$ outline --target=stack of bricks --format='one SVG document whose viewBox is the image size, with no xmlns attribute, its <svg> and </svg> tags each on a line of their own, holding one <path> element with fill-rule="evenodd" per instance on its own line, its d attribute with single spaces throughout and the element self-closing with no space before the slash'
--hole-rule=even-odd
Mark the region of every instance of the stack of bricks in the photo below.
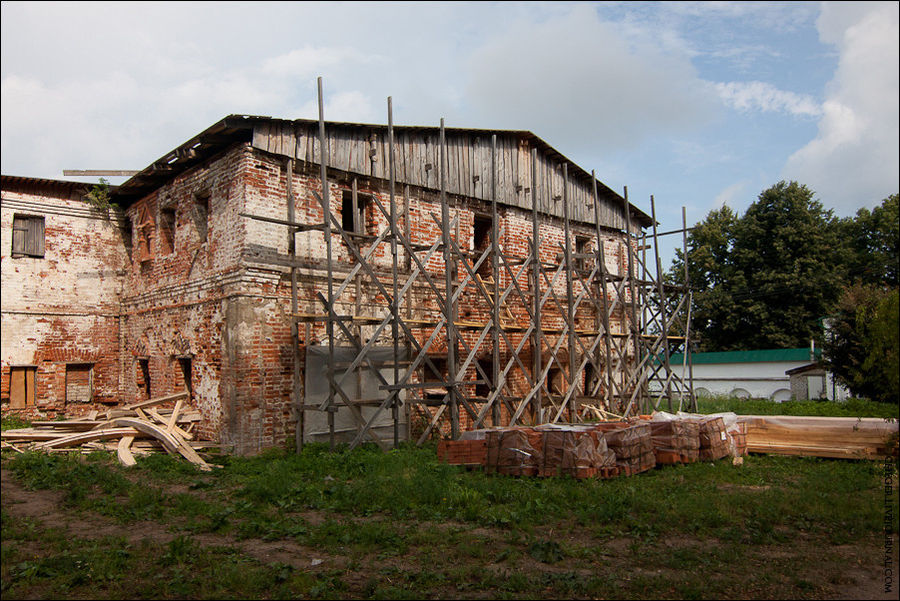
<svg viewBox="0 0 900 601">
<path fill-rule="evenodd" d="M 718 460 L 730 454 L 729 444 L 723 417 L 705 417 L 698 420 L 700 431 L 700 459 L 704 461 Z"/>
<path fill-rule="evenodd" d="M 656 463 L 651 436 L 650 426 L 646 423 L 630 424 L 626 422 L 615 422 L 598 424 L 597 429 L 604 432 L 604 437 L 610 449 L 615 453 L 617 466 L 621 475 L 631 475 L 643 472 L 655 467 Z"/>
<path fill-rule="evenodd" d="M 603 434 L 592 427 L 571 426 L 543 429 L 543 465 L 538 474 L 542 476 L 570 475 L 579 479 L 597 477 L 613 477 L 619 473 L 615 463 L 615 455 L 608 448 Z"/>
<path fill-rule="evenodd" d="M 742 423 L 726 435 L 724 422 L 720 416 L 655 422 L 605 422 L 596 424 L 501 428 L 466 432 L 463 440 L 439 442 L 437 458 L 451 464 L 471 466 L 483 465 L 486 473 L 497 473 L 506 475 L 551 477 L 567 475 L 577 478 L 609 478 L 621 475 L 627 476 L 650 470 L 658 464 L 689 463 L 699 460 L 716 460 L 731 454 L 731 444 L 735 444 L 735 453 L 746 454 L 746 434 L 741 431 Z"/>
<path fill-rule="evenodd" d="M 489 473 L 498 473 L 506 475 L 525 476 L 536 476 L 542 463 L 542 440 L 540 432 L 536 432 L 533 428 L 512 428 L 504 430 L 492 430 L 487 432 L 486 439 L 486 452 L 485 471 Z"/>
<path fill-rule="evenodd" d="M 698 423 L 686 420 L 668 420 L 664 421 L 648 421 L 651 429 L 651 439 L 657 464 L 691 463 L 698 461 L 700 456 L 700 427 Z"/>
<path fill-rule="evenodd" d="M 748 451 L 747 442 L 747 426 L 746 422 L 737 422 L 728 430 L 727 435 L 731 438 L 733 454 L 737 457 L 741 457 L 747 455 Z"/>
<path fill-rule="evenodd" d="M 481 466 L 485 464 L 487 453 L 487 443 L 485 439 L 479 440 L 443 440 L 438 443 L 437 454 L 439 460 L 450 464 L 470 466 Z"/>
</svg>

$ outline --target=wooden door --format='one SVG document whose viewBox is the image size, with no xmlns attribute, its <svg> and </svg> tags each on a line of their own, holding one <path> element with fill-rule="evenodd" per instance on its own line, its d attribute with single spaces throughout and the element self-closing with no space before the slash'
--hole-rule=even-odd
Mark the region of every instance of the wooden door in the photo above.
<svg viewBox="0 0 900 601">
<path fill-rule="evenodd" d="M 10 372 L 10 408 L 23 408 L 34 405 L 35 395 L 36 367 L 11 367 Z"/>
</svg>

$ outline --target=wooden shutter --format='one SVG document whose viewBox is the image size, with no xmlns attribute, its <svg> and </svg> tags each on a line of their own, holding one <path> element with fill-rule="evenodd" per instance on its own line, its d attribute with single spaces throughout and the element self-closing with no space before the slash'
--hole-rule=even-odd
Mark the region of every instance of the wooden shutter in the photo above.
<svg viewBox="0 0 900 601">
<path fill-rule="evenodd" d="M 44 257 L 44 217 L 33 217 L 28 220 L 28 233 L 26 241 L 26 252 L 33 256 Z"/>
<path fill-rule="evenodd" d="M 44 217 L 22 216 L 14 216 L 13 227 L 12 255 L 24 255 L 42 257 L 44 256 Z"/>
<path fill-rule="evenodd" d="M 23 408 L 34 405 L 35 397 L 36 367 L 10 367 L 10 408 Z"/>
</svg>

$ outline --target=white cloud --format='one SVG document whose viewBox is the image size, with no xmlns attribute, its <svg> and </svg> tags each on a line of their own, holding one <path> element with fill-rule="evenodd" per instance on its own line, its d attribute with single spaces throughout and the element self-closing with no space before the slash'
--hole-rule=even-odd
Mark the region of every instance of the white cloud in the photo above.
<svg viewBox="0 0 900 601">
<path fill-rule="evenodd" d="M 840 55 L 837 71 L 826 89 L 826 99 L 816 138 L 792 155 L 783 169 L 783 177 L 797 180 L 813 188 L 827 205 L 836 206 L 840 213 L 850 214 L 862 206 L 872 206 L 888 195 L 897 192 L 900 181 L 898 174 L 900 131 L 898 88 L 898 70 L 900 66 L 900 5 L 893 3 L 824 3 L 818 25 L 821 41 L 836 44 Z"/>
<path fill-rule="evenodd" d="M 727 104 L 742 112 L 749 112 L 755 110 L 766 112 L 782 112 L 799 116 L 818 116 L 822 114 L 822 108 L 810 95 L 803 95 L 781 90 L 766 82 L 754 81 L 744 82 L 715 83 L 714 86 L 721 99 Z"/>
<path fill-rule="evenodd" d="M 530 130 L 560 148 L 589 148 L 600 154 L 640 143 L 648 136 L 685 130 L 705 121 L 713 109 L 709 93 L 685 54 L 673 51 L 671 43 L 664 49 L 647 37 L 632 31 L 626 37 L 617 26 L 600 20 L 591 6 L 579 5 L 566 14 L 540 23 L 520 21 L 511 25 L 506 33 L 495 37 L 474 52 L 469 62 L 469 75 L 465 98 L 483 126 Z"/>
<path fill-rule="evenodd" d="M 749 182 L 745 180 L 735 183 L 725 188 L 716 195 L 713 205 L 716 207 L 721 207 L 727 205 L 733 207 L 739 206 L 742 202 L 747 189 Z"/>
</svg>

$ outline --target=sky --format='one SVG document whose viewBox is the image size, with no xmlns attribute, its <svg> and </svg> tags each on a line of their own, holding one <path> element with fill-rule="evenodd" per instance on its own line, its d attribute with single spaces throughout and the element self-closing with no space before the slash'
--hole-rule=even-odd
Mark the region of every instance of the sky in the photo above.
<svg viewBox="0 0 900 601">
<path fill-rule="evenodd" d="M 448 127 L 530 130 L 621 194 L 627 185 L 630 201 L 648 215 L 653 194 L 661 232 L 681 228 L 683 206 L 690 226 L 724 203 L 741 214 L 763 190 L 782 180 L 795 180 L 815 191 L 817 199 L 837 216 L 850 216 L 898 191 L 900 6 L 897 2 L 813 2 L 389 3 L 56 3 L 2 2 L 0 73 L 2 84 L 2 174 L 63 179 L 63 169 L 141 169 L 228 114 L 248 114 L 286 118 L 317 118 L 316 77 L 323 77 L 326 120 L 387 123 L 387 96 L 392 97 L 396 125 L 437 125 L 443 117 Z M 666 264 L 681 236 L 672 235 L 660 245 Z"/>
</svg>

